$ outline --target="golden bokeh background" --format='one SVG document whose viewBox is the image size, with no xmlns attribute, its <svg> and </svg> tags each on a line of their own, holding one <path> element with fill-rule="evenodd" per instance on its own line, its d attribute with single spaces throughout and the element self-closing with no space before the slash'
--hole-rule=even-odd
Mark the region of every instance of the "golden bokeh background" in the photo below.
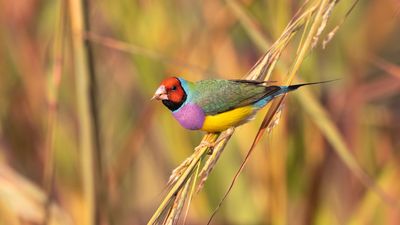
<svg viewBox="0 0 400 225">
<path fill-rule="evenodd" d="M 399 208 L 391 201 L 400 199 L 400 44 L 400 3 L 395 0 L 360 0 L 325 49 L 319 44 L 305 59 L 297 76 L 304 81 L 340 80 L 329 84 L 305 87 L 288 95 L 278 125 L 261 140 L 231 193 L 214 220 L 214 224 L 333 224 L 400 224 Z M 103 177 L 95 185 L 107 194 L 99 197 L 101 224 L 145 224 L 161 200 L 171 171 L 191 154 L 200 141 L 203 133 L 184 130 L 160 103 L 148 101 L 162 79 L 173 74 L 193 81 L 210 78 L 240 79 L 279 36 L 302 3 L 292 0 L 243 0 L 239 1 L 197 0 L 164 1 L 160 0 L 104 0 L 89 2 L 87 6 L 90 29 L 84 36 L 91 45 L 93 62 L 86 62 L 93 66 L 97 89 L 95 97 L 99 139 L 95 148 L 101 151 L 102 158 L 97 158 L 97 169 L 102 170 Z M 77 50 L 74 44 L 74 22 L 77 18 L 70 1 L 18 1 L 0 0 L 0 225 L 42 224 L 47 219 L 47 224 L 85 224 L 85 198 L 84 165 L 89 165 L 79 148 L 82 138 L 82 122 L 79 106 L 88 93 L 79 92 L 79 76 L 76 76 Z M 263 118 L 264 109 L 254 121 L 238 128 L 202 191 L 195 195 L 185 224 L 205 224 L 225 192 L 251 144 Z M 365 184 L 346 165 L 316 123 L 317 118 L 310 116 L 301 93 L 307 88 L 318 100 L 328 114 L 329 120 L 335 125 L 351 154 L 379 188 L 375 190 L 373 184 Z M 296 44 L 290 44 L 284 53 L 272 78 L 281 84 L 286 78 L 287 67 L 292 61 L 296 51 Z M 330 31 L 342 22 L 353 1 L 340 1 L 333 11 L 326 30 Z M 46 204 L 50 192 L 52 199 L 50 206 Z M 379 191 L 383 192 L 387 199 L 378 196 Z M 294 38 L 293 43 L 299 42 L 301 36 Z M 258 30 L 263 36 L 253 36 Z"/>
</svg>

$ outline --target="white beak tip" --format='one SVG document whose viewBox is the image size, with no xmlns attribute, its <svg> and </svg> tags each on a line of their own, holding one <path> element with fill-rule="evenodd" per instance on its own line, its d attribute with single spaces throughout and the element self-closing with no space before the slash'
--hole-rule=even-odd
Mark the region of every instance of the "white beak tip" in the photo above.
<svg viewBox="0 0 400 225">
<path fill-rule="evenodd" d="M 166 91 L 165 86 L 161 85 L 156 91 L 152 98 L 150 99 L 152 100 L 156 99 L 157 100 L 168 100 L 167 94 Z"/>
</svg>

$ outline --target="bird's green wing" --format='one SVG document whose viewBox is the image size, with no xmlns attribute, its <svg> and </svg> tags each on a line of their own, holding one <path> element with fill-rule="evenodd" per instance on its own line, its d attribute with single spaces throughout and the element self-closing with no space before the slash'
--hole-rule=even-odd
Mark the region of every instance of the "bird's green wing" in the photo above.
<svg viewBox="0 0 400 225">
<path fill-rule="evenodd" d="M 192 100 L 192 102 L 200 106 L 207 115 L 213 115 L 234 109 L 240 107 L 250 105 L 280 90 L 280 86 L 263 86 L 264 82 L 258 81 L 234 80 L 203 80 L 195 83 L 195 94 Z"/>
</svg>

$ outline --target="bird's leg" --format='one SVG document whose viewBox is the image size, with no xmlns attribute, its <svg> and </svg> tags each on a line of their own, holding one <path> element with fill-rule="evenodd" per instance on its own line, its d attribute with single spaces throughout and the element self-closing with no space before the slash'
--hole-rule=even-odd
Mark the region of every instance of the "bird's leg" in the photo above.
<svg viewBox="0 0 400 225">
<path fill-rule="evenodd" d="M 209 155 L 213 154 L 214 147 L 220 143 L 231 137 L 234 131 L 234 128 L 233 127 L 228 129 L 220 135 L 218 139 L 214 142 L 212 148 L 211 146 L 208 152 Z"/>
<path fill-rule="evenodd" d="M 215 142 L 211 142 L 203 140 L 201 142 L 195 149 L 196 151 L 201 148 L 205 147 L 209 148 L 209 151 L 206 153 L 209 155 L 211 155 L 213 152 L 214 147 L 226 139 L 230 138 L 230 135 L 231 137 L 234 131 L 234 128 L 230 128 L 223 133 L 219 137 Z"/>
<path fill-rule="evenodd" d="M 199 145 L 195 148 L 195 151 L 197 151 L 202 148 L 206 147 L 209 148 L 209 151 L 206 153 L 210 155 L 211 154 L 212 154 L 213 149 L 216 145 L 218 142 L 217 143 L 218 139 L 217 138 L 217 141 L 213 142 L 210 142 L 206 140 L 202 140 Z"/>
</svg>

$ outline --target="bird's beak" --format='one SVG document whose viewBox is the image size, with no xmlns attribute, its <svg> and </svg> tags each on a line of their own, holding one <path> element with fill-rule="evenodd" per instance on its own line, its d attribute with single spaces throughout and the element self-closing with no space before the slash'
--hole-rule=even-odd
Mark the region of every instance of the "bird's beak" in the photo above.
<svg viewBox="0 0 400 225">
<path fill-rule="evenodd" d="M 168 98 L 166 90 L 164 85 L 161 85 L 156 91 L 155 93 L 151 99 L 152 101 L 153 99 L 160 100 L 168 100 Z"/>
</svg>

